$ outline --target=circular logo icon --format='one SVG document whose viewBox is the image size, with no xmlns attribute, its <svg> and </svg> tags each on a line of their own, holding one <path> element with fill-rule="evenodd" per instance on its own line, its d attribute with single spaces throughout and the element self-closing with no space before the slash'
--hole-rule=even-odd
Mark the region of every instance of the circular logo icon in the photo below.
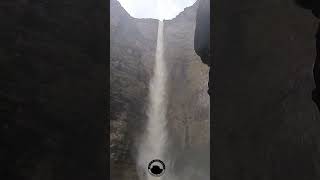
<svg viewBox="0 0 320 180">
<path fill-rule="evenodd" d="M 164 174 L 165 170 L 165 165 L 161 160 L 157 159 L 156 159 L 154 160 L 153 160 L 149 163 L 148 168 L 149 173 L 153 176 L 158 177 L 162 176 Z"/>
</svg>

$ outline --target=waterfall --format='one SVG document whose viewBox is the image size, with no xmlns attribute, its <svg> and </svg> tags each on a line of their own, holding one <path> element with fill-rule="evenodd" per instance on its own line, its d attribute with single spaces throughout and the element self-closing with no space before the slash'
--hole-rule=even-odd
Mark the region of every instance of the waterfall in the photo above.
<svg viewBox="0 0 320 180">
<path fill-rule="evenodd" d="M 167 168 L 165 174 L 161 177 L 154 177 L 149 174 L 147 169 L 148 163 L 154 159 L 159 159 L 163 161 L 166 165 L 170 165 L 168 159 L 165 159 L 168 141 L 167 122 L 166 116 L 167 110 L 167 99 L 166 84 L 167 78 L 166 65 L 163 56 L 163 28 L 164 24 L 163 21 L 159 21 L 158 28 L 157 42 L 155 63 L 154 64 L 153 76 L 151 79 L 149 87 L 149 102 L 147 112 L 147 116 L 148 118 L 146 128 L 139 146 L 138 153 L 137 163 L 138 171 L 140 171 L 140 180 L 162 180 L 168 177 L 168 173 Z"/>
</svg>

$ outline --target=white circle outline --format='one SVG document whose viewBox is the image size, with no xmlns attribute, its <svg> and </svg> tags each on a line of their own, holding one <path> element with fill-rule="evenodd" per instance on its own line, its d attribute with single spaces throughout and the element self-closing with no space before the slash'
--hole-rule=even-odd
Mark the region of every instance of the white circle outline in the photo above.
<svg viewBox="0 0 320 180">
<path fill-rule="evenodd" d="M 165 166 L 164 162 L 159 159 L 155 159 L 153 160 L 148 164 L 148 168 L 149 174 L 150 174 L 155 177 L 159 177 L 163 175 L 165 171 Z M 162 173 L 157 175 L 158 174 L 153 174 L 151 171 L 151 166 L 154 162 L 158 162 L 163 166 L 163 170 Z"/>
</svg>

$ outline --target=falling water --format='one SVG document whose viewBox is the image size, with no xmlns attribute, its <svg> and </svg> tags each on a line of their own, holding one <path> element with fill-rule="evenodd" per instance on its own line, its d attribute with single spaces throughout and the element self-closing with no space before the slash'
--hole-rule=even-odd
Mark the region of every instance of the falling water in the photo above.
<svg viewBox="0 0 320 180">
<path fill-rule="evenodd" d="M 167 121 L 166 116 L 167 110 L 166 85 L 167 77 L 166 66 L 163 57 L 163 22 L 159 20 L 157 41 L 156 56 L 155 60 L 153 76 L 150 82 L 149 89 L 149 102 L 147 114 L 148 119 L 145 133 L 144 134 L 139 149 L 137 162 L 138 170 L 143 172 L 139 175 L 141 180 L 160 180 L 164 179 L 167 175 L 167 167 L 165 174 L 161 177 L 154 177 L 149 174 L 147 169 L 148 163 L 154 159 L 161 159 L 167 166 L 169 163 L 165 156 L 167 148 Z"/>
</svg>

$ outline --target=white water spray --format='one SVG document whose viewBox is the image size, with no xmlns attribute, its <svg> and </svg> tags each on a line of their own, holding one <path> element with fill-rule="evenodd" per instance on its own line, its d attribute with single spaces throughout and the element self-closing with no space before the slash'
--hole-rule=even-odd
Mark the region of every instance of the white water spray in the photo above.
<svg viewBox="0 0 320 180">
<path fill-rule="evenodd" d="M 139 147 L 138 152 L 138 157 L 137 161 L 138 171 L 140 171 L 140 180 L 161 180 L 165 179 L 168 175 L 168 167 L 165 173 L 162 177 L 154 177 L 149 174 L 147 169 L 148 163 L 154 159 L 160 159 L 168 166 L 170 162 L 166 158 L 167 143 L 168 138 L 167 125 L 167 121 L 166 117 L 167 109 L 166 84 L 167 78 L 166 65 L 163 58 L 163 22 L 159 20 L 157 40 L 156 57 L 154 67 L 154 73 L 149 86 L 149 100 L 147 116 L 148 118 L 146 129 L 146 131 L 142 137 L 142 141 Z"/>
</svg>

